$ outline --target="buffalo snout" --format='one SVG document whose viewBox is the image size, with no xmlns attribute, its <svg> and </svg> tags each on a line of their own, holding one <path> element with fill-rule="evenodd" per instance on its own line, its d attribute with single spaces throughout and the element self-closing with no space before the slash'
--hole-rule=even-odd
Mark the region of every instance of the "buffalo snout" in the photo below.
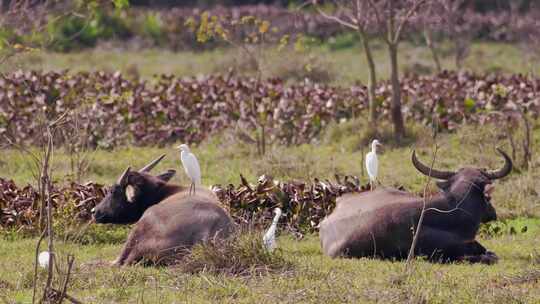
<svg viewBox="0 0 540 304">
<path fill-rule="evenodd" d="M 96 207 L 92 208 L 91 212 L 92 212 L 93 219 L 94 219 L 96 223 L 105 223 L 108 221 L 106 220 L 107 216 L 106 213 L 101 210 L 96 206 Z"/>
</svg>

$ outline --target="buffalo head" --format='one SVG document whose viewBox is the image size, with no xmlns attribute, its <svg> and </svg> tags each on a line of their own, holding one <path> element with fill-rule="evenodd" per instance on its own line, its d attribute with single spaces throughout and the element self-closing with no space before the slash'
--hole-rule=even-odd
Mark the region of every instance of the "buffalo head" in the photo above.
<svg viewBox="0 0 540 304">
<path fill-rule="evenodd" d="M 96 222 L 101 223 L 130 224 L 138 221 L 141 217 L 146 209 L 155 204 L 160 202 L 165 196 L 164 187 L 176 172 L 172 169 L 162 174 L 155 176 L 149 174 L 149 171 L 157 165 L 166 155 L 162 155 L 138 171 L 132 171 L 130 167 L 126 169 L 116 182 L 109 190 L 106 196 L 92 211 Z"/>
<path fill-rule="evenodd" d="M 496 171 L 488 171 L 483 169 L 471 168 L 462 168 L 456 172 L 436 170 L 423 164 L 418 160 L 414 150 L 412 156 L 412 161 L 417 170 L 426 175 L 440 180 L 436 184 L 455 205 L 454 208 L 458 208 L 469 214 L 478 216 L 481 222 L 486 222 L 497 218 L 495 209 L 492 207 L 490 194 L 493 189 L 492 181 L 504 177 L 510 173 L 512 169 L 512 162 L 509 156 L 503 151 L 497 148 L 497 151 L 503 156 L 505 163 L 503 167 Z"/>
</svg>

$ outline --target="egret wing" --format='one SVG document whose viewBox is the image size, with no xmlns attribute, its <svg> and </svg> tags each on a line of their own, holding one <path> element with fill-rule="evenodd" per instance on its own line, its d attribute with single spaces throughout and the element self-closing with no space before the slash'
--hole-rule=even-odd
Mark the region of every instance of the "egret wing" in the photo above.
<svg viewBox="0 0 540 304">
<path fill-rule="evenodd" d="M 374 181 L 377 177 L 378 171 L 378 162 L 376 154 L 372 152 L 369 152 L 366 156 L 366 161 L 365 159 L 366 165 L 366 169 L 370 178 L 370 180 Z"/>
<path fill-rule="evenodd" d="M 200 166 L 197 159 L 195 155 L 191 153 L 186 153 L 182 152 L 181 159 L 186 173 L 195 184 L 200 185 L 201 183 L 201 173 Z"/>
<path fill-rule="evenodd" d="M 274 249 L 275 245 L 275 238 L 276 228 L 277 228 L 275 224 L 272 224 L 263 237 L 263 243 L 267 250 L 271 251 Z"/>
</svg>

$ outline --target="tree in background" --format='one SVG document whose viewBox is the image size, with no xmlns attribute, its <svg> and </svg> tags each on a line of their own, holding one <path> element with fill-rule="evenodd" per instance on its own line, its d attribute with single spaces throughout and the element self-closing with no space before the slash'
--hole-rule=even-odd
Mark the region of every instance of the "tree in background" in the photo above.
<svg viewBox="0 0 540 304">
<path fill-rule="evenodd" d="M 368 0 L 375 16 L 377 26 L 375 27 L 380 30 L 379 34 L 383 39 L 387 45 L 391 64 L 391 76 L 392 92 L 391 115 L 395 137 L 399 143 L 404 136 L 406 132 L 403 119 L 401 103 L 401 90 L 399 78 L 398 55 L 398 48 L 401 41 L 405 26 L 414 19 L 418 19 L 417 13 L 420 8 L 425 2 L 425 0 L 406 0 L 402 1 L 386 0 Z"/>
<path fill-rule="evenodd" d="M 432 57 L 435 64 L 437 73 L 442 73 L 442 66 L 439 54 L 438 49 L 434 40 L 434 35 L 442 31 L 440 27 L 442 17 L 441 12 L 443 11 L 437 1 L 429 1 L 424 11 L 425 13 L 422 19 L 419 23 L 419 32 L 422 32 L 426 45 L 430 51 Z"/>
<path fill-rule="evenodd" d="M 317 9 L 319 13 L 327 18 L 357 31 L 362 41 L 370 72 L 368 95 L 370 110 L 370 124 L 374 126 L 377 117 L 375 99 L 376 75 L 375 66 L 370 47 L 370 35 L 375 34 L 387 44 L 391 66 L 392 99 L 391 106 L 391 117 L 394 128 L 395 139 L 399 142 L 404 137 L 406 132 L 403 119 L 401 104 L 401 91 L 399 78 L 398 51 L 405 27 L 411 22 L 420 19 L 418 11 L 426 0 L 405 0 L 401 1 L 385 0 L 371 0 L 341 1 L 337 0 L 333 2 L 340 15 L 331 15 L 324 12 L 317 0 L 310 1 Z"/>
<path fill-rule="evenodd" d="M 371 12 L 368 1 L 335 1 L 336 12 L 332 14 L 325 12 L 317 0 L 312 0 L 312 4 L 323 17 L 332 20 L 346 27 L 354 30 L 360 38 L 368 66 L 369 73 L 368 86 L 369 125 L 372 128 L 371 133 L 377 133 L 377 118 L 378 114 L 376 96 L 377 77 L 375 64 L 371 48 L 371 37 L 368 31 L 371 21 L 370 14 Z"/>
<path fill-rule="evenodd" d="M 265 55 L 264 51 L 271 43 L 278 43 L 285 46 L 289 41 L 289 36 L 284 36 L 280 38 L 273 37 L 271 34 L 277 32 L 277 28 L 271 26 L 271 22 L 252 16 L 244 16 L 237 18 L 230 16 L 215 16 L 206 11 L 197 18 L 191 18 L 186 21 L 186 25 L 196 34 L 197 41 L 201 43 L 206 43 L 212 40 L 223 41 L 236 48 L 242 52 L 254 66 L 256 71 L 256 85 L 259 86 L 263 78 L 263 74 L 265 69 Z M 251 136 L 243 131 L 244 128 L 239 128 L 239 137 L 244 138 L 250 138 L 249 142 L 255 142 L 257 147 L 258 154 L 262 156 L 266 153 L 267 137 L 267 126 L 272 118 L 270 106 L 266 99 L 254 94 L 247 106 L 251 108 L 253 113 L 258 113 L 258 117 L 249 119 L 249 123 L 255 128 L 255 139 L 251 139 Z M 239 124 L 246 119 L 239 119 Z"/>
<path fill-rule="evenodd" d="M 467 2 L 464 0 L 439 0 L 435 2 L 439 7 L 437 11 L 442 18 L 442 31 L 445 32 L 452 42 L 454 46 L 453 48 L 455 67 L 459 70 L 463 67 L 463 63 L 470 51 L 470 46 L 478 30 L 474 18 L 479 17 L 470 8 L 466 7 Z"/>
</svg>

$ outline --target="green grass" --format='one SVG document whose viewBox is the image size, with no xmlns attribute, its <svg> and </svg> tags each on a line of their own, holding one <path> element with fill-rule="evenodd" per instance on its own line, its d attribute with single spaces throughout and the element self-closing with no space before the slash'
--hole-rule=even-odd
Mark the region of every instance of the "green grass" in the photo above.
<svg viewBox="0 0 540 304">
<path fill-rule="evenodd" d="M 1 72 L 12 71 L 20 68 L 28 69 L 88 71 L 90 70 L 121 71 L 128 76 L 137 74 L 147 79 L 156 74 L 174 74 L 180 76 L 192 76 L 217 72 L 225 73 L 232 67 L 244 74 L 255 75 L 253 65 L 247 61 L 245 54 L 235 49 L 221 49 L 199 52 L 173 52 L 157 49 L 134 51 L 98 48 L 77 53 L 53 53 L 38 51 L 24 55 L 19 55 L 0 66 Z M 295 81 L 302 80 L 306 76 L 341 85 L 351 84 L 359 80 L 367 84 L 368 74 L 367 65 L 359 44 L 355 43 L 350 46 L 334 49 L 331 44 L 315 46 L 305 53 L 296 53 L 291 50 L 277 51 L 273 47 L 262 53 L 263 76 L 278 76 Z M 504 43 L 478 42 L 472 45 L 469 56 L 463 65 L 465 69 L 480 72 L 500 71 L 507 73 L 517 73 L 540 72 L 540 66 L 533 60 L 528 59 L 518 46 Z M 400 54 L 399 58 L 401 72 L 429 73 L 435 71 L 431 54 L 425 46 L 404 41 L 400 46 Z M 387 49 L 381 41 L 373 41 L 373 49 L 379 79 L 388 79 L 390 71 Z M 441 59 L 443 68 L 455 69 L 453 56 L 448 53 L 449 44 L 444 42 L 441 46 Z M 306 72 L 306 63 L 314 70 Z"/>
<path fill-rule="evenodd" d="M 331 259 L 321 254 L 317 235 L 309 236 L 300 242 L 287 236 L 278 237 L 278 241 L 284 258 L 293 265 L 292 269 L 281 272 L 249 277 L 207 273 L 187 274 L 173 268 L 131 267 L 118 269 L 105 266 L 103 262 L 113 260 L 120 250 L 121 245 L 103 245 L 83 246 L 71 244 L 57 243 L 61 266 L 65 264 L 65 257 L 68 252 L 76 256 L 75 266 L 68 293 L 86 303 L 217 303 L 364 303 L 480 303 L 538 303 L 540 299 L 540 258 L 538 250 L 539 234 L 530 234 L 505 235 L 490 239 L 480 240 L 485 246 L 499 255 L 500 262 L 494 266 L 461 264 L 434 264 L 419 260 L 413 264 L 413 273 L 408 277 L 403 275 L 405 266 L 403 262 L 382 261 L 370 259 Z M 35 238 L 16 241 L 5 241 L 0 243 L 0 270 L 5 288 L 0 289 L 0 298 L 7 303 L 28 303 L 31 298 L 31 292 Z M 44 274 L 43 270 L 39 275 L 43 283 Z"/>
</svg>

